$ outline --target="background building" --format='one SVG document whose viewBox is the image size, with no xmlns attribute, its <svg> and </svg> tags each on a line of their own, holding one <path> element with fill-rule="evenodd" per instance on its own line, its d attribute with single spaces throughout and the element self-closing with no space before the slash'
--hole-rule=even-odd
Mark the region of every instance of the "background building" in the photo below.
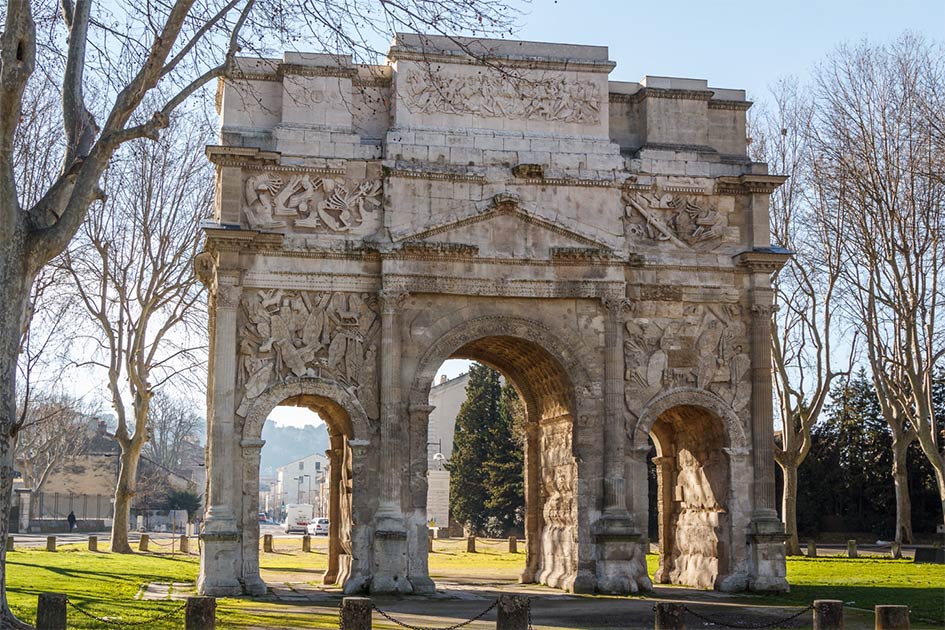
<svg viewBox="0 0 945 630">
<path fill-rule="evenodd" d="M 469 374 L 462 374 L 456 378 L 448 379 L 443 375 L 440 382 L 431 388 L 428 403 L 436 408 L 429 415 L 428 448 L 428 479 L 427 518 L 435 526 L 449 526 L 449 472 L 445 470 L 444 464 L 449 458 L 452 452 L 455 423 L 456 418 L 463 403 L 466 399 L 466 388 L 469 378 Z M 444 458 L 435 457 L 440 453 Z"/>
<path fill-rule="evenodd" d="M 286 504 L 295 503 L 308 503 L 316 506 L 316 515 L 321 516 L 318 512 L 318 506 L 321 505 L 320 496 L 320 486 L 327 471 L 327 459 L 324 455 L 312 454 L 293 461 L 276 469 L 276 481 L 275 485 L 277 501 L 269 502 L 277 509 Z"/>
</svg>

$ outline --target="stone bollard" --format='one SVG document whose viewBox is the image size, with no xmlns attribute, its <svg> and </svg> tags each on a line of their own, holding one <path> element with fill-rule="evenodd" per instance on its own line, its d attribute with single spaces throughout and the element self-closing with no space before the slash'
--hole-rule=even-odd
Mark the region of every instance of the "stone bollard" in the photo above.
<svg viewBox="0 0 945 630">
<path fill-rule="evenodd" d="M 265 534 L 263 538 L 263 551 L 267 553 L 273 553 L 273 534 Z"/>
<path fill-rule="evenodd" d="M 476 536 L 467 536 L 467 553 L 476 553 Z"/>
<path fill-rule="evenodd" d="M 839 600 L 815 600 L 813 603 L 813 630 L 843 630 L 844 625 L 843 614 L 843 602 Z"/>
<path fill-rule="evenodd" d="M 94 552 L 98 552 L 98 547 L 97 543 L 98 541 L 97 536 L 91 534 L 88 538 L 88 550 Z"/>
<path fill-rule="evenodd" d="M 311 552 L 311 535 L 305 534 L 302 538 L 302 552 Z"/>
<path fill-rule="evenodd" d="M 676 603 L 662 602 L 657 602 L 654 608 L 654 630 L 685 630 L 684 615 L 684 605 Z"/>
<path fill-rule="evenodd" d="M 875 630 L 908 630 L 910 626 L 909 614 L 909 610 L 908 606 L 902 605 L 875 605 Z"/>
<path fill-rule="evenodd" d="M 817 558 L 817 547 L 815 541 L 809 541 L 807 549 L 807 557 L 812 558 Z"/>
<path fill-rule="evenodd" d="M 901 543 L 895 541 L 891 543 L 891 555 L 893 559 L 901 559 L 902 557 Z"/>
<path fill-rule="evenodd" d="M 340 616 L 341 620 L 340 626 L 346 630 L 371 630 L 372 626 L 372 606 L 371 599 L 366 597 L 343 597 Z"/>
<path fill-rule="evenodd" d="M 188 597 L 186 602 L 185 611 L 185 630 L 215 630 L 215 621 L 216 599 L 213 597 Z"/>
<path fill-rule="evenodd" d="M 179 540 L 180 544 L 180 552 L 183 554 L 189 554 L 189 539 L 186 535 L 182 535 Z"/>
<path fill-rule="evenodd" d="M 517 550 L 517 538 L 514 536 L 510 536 L 508 542 L 508 552 L 514 554 L 518 553 Z"/>
<path fill-rule="evenodd" d="M 503 594 L 498 597 L 496 630 L 529 630 L 529 616 L 530 601 L 527 596 Z"/>
<path fill-rule="evenodd" d="M 46 550 L 52 552 L 56 552 L 56 536 L 47 536 Z"/>
<path fill-rule="evenodd" d="M 6 545 L 6 551 L 11 552 L 9 551 L 14 551 L 15 545 L 14 537 L 9 535 L 7 536 Z"/>
<path fill-rule="evenodd" d="M 139 551 L 144 552 L 149 552 L 149 534 L 141 534 L 139 541 Z"/>
<path fill-rule="evenodd" d="M 428 553 L 433 553 L 434 551 L 434 539 L 432 535 L 428 537 Z"/>
<path fill-rule="evenodd" d="M 40 593 L 38 597 L 38 602 L 36 620 L 36 630 L 66 630 L 67 626 L 67 618 L 66 605 L 67 595 L 59 593 Z"/>
<path fill-rule="evenodd" d="M 857 551 L 857 547 L 856 540 L 851 539 L 847 541 L 847 550 L 849 558 L 858 558 Z"/>
</svg>

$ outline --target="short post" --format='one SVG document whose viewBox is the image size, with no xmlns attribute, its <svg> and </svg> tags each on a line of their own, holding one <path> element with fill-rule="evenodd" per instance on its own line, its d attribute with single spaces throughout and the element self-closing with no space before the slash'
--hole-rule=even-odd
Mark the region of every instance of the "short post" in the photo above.
<svg viewBox="0 0 945 630">
<path fill-rule="evenodd" d="M 302 538 L 302 552 L 311 552 L 311 537 L 306 533 Z"/>
<path fill-rule="evenodd" d="M 265 534 L 263 538 L 263 548 L 264 552 L 269 553 L 273 553 L 273 538 L 272 534 Z"/>
<path fill-rule="evenodd" d="M 683 604 L 664 602 L 659 602 L 655 604 L 654 627 L 655 630 L 685 630 L 684 615 L 684 608 Z"/>
<path fill-rule="evenodd" d="M 843 602 L 839 600 L 815 600 L 813 603 L 813 630 L 842 630 L 844 626 L 843 613 Z"/>
<path fill-rule="evenodd" d="M 508 552 L 514 554 L 518 553 L 517 550 L 517 536 L 510 536 L 508 542 Z"/>
<path fill-rule="evenodd" d="M 93 552 L 97 552 L 98 550 L 97 540 L 97 536 L 91 534 L 88 538 L 88 550 Z"/>
<path fill-rule="evenodd" d="M 910 626 L 908 606 L 902 605 L 875 605 L 875 630 L 908 630 Z"/>
<path fill-rule="evenodd" d="M 59 593 L 40 593 L 38 597 L 38 601 L 36 621 L 36 626 L 37 630 L 66 630 L 67 626 L 66 622 L 67 618 L 66 607 L 67 595 Z"/>
<path fill-rule="evenodd" d="M 7 537 L 6 544 L 6 551 L 11 552 L 9 551 L 14 551 L 15 545 L 14 537 L 12 535 L 8 535 Z"/>
<path fill-rule="evenodd" d="M 467 537 L 467 553 L 476 553 L 476 537 L 471 535 Z"/>
<path fill-rule="evenodd" d="M 496 630 L 529 630 L 529 616 L 530 602 L 527 596 L 503 594 L 498 597 Z"/>
<path fill-rule="evenodd" d="M 434 539 L 431 531 L 431 535 L 428 538 L 428 553 L 433 553 L 434 551 Z"/>
<path fill-rule="evenodd" d="M 858 558 L 857 551 L 857 545 L 855 539 L 847 540 L 847 550 L 849 558 Z"/>
<path fill-rule="evenodd" d="M 897 541 L 893 541 L 891 544 L 891 555 L 893 559 L 901 559 L 902 557 L 901 543 Z"/>
<path fill-rule="evenodd" d="M 149 535 L 142 533 L 139 540 L 139 551 L 144 552 L 149 552 Z"/>
<path fill-rule="evenodd" d="M 197 597 L 187 597 L 185 609 L 185 630 L 215 630 L 215 619 L 216 599 L 213 597 Z"/>
<path fill-rule="evenodd" d="M 185 535 L 181 535 L 180 540 L 180 552 L 183 554 L 189 554 L 189 538 Z"/>
<path fill-rule="evenodd" d="M 341 612 L 341 622 L 340 626 L 348 630 L 371 630 L 372 626 L 372 606 L 371 599 L 366 597 L 344 597 L 342 601 Z"/>
<path fill-rule="evenodd" d="M 817 547 L 816 542 L 812 540 L 808 542 L 807 551 L 807 557 L 812 558 L 817 558 Z"/>
<path fill-rule="evenodd" d="M 56 552 L 56 536 L 47 536 L 46 550 L 52 552 Z"/>
</svg>

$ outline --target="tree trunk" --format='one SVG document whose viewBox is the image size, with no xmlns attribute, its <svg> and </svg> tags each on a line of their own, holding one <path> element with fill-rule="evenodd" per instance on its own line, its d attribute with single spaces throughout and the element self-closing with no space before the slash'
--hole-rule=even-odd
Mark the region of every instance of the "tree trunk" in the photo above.
<svg viewBox="0 0 945 630">
<path fill-rule="evenodd" d="M 792 556 L 801 555 L 797 529 L 797 508 L 798 476 L 798 467 L 791 462 L 781 464 L 783 475 L 782 519 L 788 538 L 785 543 L 786 554 Z"/>
<path fill-rule="evenodd" d="M 0 541 L 6 541 L 13 498 L 12 485 L 14 474 L 14 456 L 18 419 L 16 411 L 16 368 L 24 315 L 27 309 L 32 279 L 27 271 L 23 232 L 21 224 L 10 233 L 5 230 L 10 226 L 3 225 L 4 242 L 0 251 L 0 281 L 6 300 L 0 304 Z M 9 608 L 6 595 L 6 544 L 0 544 L 0 629 L 31 627 L 17 620 Z"/>
<path fill-rule="evenodd" d="M 120 467 L 115 496 L 115 507 L 111 539 L 111 551 L 117 553 L 134 553 L 128 541 L 130 513 L 131 503 L 136 492 L 137 480 L 137 470 L 143 445 L 143 440 L 139 440 L 136 438 L 128 441 L 127 444 L 121 444 Z"/>
<path fill-rule="evenodd" d="M 893 460 L 892 469 L 895 487 L 896 503 L 896 527 L 894 539 L 896 542 L 909 544 L 913 543 L 913 536 L 911 516 L 911 501 L 908 484 L 907 455 L 909 440 L 894 437 L 892 446 L 893 454 Z"/>
</svg>

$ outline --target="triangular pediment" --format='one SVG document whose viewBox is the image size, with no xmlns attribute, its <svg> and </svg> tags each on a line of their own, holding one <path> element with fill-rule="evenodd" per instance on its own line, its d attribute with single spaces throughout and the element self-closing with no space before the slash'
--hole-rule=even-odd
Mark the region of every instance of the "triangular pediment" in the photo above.
<svg viewBox="0 0 945 630">
<path fill-rule="evenodd" d="M 579 252 L 608 257 L 612 247 L 596 239 L 531 212 L 514 195 L 497 195 L 492 199 L 471 208 L 469 212 L 434 225 L 428 226 L 422 231 L 401 239 L 411 244 L 426 243 L 435 243 L 439 246 L 454 245 L 453 249 L 461 247 L 468 252 L 477 251 L 477 256 L 486 258 L 547 260 L 558 256 L 563 252 Z"/>
</svg>

